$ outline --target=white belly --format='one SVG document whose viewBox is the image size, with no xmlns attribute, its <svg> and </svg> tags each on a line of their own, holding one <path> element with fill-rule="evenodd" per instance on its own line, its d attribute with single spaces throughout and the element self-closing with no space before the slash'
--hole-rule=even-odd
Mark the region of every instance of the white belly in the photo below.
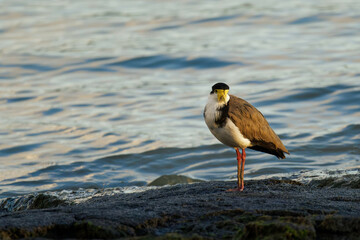
<svg viewBox="0 0 360 240">
<path fill-rule="evenodd" d="M 210 126 L 208 126 L 211 132 L 219 141 L 228 146 L 233 147 L 237 147 L 243 149 L 247 147 L 251 146 L 251 144 L 250 140 L 246 138 L 242 135 L 240 131 L 231 120 L 228 119 L 224 127 L 218 128 L 220 127 L 215 127 L 214 125 Z"/>
</svg>

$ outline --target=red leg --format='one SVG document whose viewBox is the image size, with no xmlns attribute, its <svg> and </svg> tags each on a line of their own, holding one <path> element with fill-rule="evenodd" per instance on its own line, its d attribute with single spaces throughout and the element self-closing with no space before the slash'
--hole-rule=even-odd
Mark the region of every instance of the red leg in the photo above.
<svg viewBox="0 0 360 240">
<path fill-rule="evenodd" d="M 243 191 L 244 187 L 243 177 L 244 173 L 244 167 L 246 154 L 244 149 L 242 150 L 242 154 L 240 153 L 238 148 L 235 148 L 237 156 L 237 176 L 238 184 L 237 182 L 238 187 L 234 189 L 230 189 L 227 191 Z M 245 153 L 245 157 L 244 155 Z"/>
<path fill-rule="evenodd" d="M 245 162 L 246 154 L 245 149 L 242 149 L 241 168 L 241 173 L 240 177 L 241 181 L 240 191 L 243 191 L 244 187 L 244 172 Z"/>
</svg>

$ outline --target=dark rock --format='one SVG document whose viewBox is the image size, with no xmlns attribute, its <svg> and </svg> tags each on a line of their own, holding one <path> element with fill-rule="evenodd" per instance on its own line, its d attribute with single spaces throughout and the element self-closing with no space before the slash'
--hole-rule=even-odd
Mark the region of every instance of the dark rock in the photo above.
<svg viewBox="0 0 360 240">
<path fill-rule="evenodd" d="M 226 192 L 227 188 L 234 188 L 235 182 L 207 182 L 172 186 L 149 190 L 145 192 L 97 197 L 80 204 L 63 206 L 52 208 L 27 210 L 12 212 L 0 212 L 0 239 L 35 238 L 69 238 L 92 239 L 96 238 L 107 239 L 115 238 L 158 239 L 332 239 L 356 239 L 360 234 L 360 189 L 340 188 L 328 188 L 304 185 L 297 182 L 268 179 L 247 181 L 245 190 L 241 192 Z M 42 207 L 36 204 L 36 208 Z"/>
<path fill-rule="evenodd" d="M 203 180 L 195 179 L 191 178 L 181 175 L 163 175 L 158 178 L 157 178 L 148 184 L 148 186 L 160 186 L 171 185 L 188 183 L 201 182 L 203 182 Z"/>
</svg>

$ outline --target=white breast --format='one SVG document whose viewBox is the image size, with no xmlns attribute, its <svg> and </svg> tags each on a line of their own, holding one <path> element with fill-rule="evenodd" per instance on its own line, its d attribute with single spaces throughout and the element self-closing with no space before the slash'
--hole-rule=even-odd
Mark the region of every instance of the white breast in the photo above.
<svg viewBox="0 0 360 240">
<path fill-rule="evenodd" d="M 228 118 L 226 121 L 225 125 L 221 127 L 216 124 L 214 121 L 220 117 L 221 112 L 217 110 L 222 106 L 217 102 L 216 95 L 215 97 L 213 93 L 209 98 L 205 108 L 204 115 L 205 121 L 208 127 L 211 132 L 219 141 L 228 146 L 233 147 L 238 147 L 242 149 L 251 146 L 250 140 L 244 137 L 238 127 Z"/>
</svg>

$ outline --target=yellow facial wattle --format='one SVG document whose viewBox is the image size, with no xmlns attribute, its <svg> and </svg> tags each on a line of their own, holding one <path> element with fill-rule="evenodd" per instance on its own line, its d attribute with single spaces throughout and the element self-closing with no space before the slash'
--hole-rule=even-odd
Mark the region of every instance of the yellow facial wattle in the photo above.
<svg viewBox="0 0 360 240">
<path fill-rule="evenodd" d="M 219 89 L 216 90 L 218 101 L 219 102 L 226 102 L 226 97 L 229 90 Z"/>
</svg>

